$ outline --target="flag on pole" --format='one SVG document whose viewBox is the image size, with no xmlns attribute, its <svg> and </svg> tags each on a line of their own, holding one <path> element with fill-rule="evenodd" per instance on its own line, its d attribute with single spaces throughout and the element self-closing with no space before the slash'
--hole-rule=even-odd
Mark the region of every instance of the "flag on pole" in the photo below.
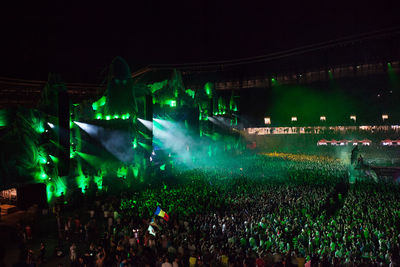
<svg viewBox="0 0 400 267">
<path fill-rule="evenodd" d="M 166 213 L 158 206 L 154 214 L 161 217 L 166 221 L 170 220 L 169 219 L 169 217 L 167 213 Z"/>
</svg>

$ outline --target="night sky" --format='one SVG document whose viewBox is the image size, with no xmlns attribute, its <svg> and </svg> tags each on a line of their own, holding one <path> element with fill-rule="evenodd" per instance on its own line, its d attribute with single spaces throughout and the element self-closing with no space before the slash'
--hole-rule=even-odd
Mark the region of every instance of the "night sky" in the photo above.
<svg viewBox="0 0 400 267">
<path fill-rule="evenodd" d="M 14 5 L 0 8 L 1 51 L 0 76 L 45 80 L 49 71 L 58 72 L 69 82 L 101 82 L 105 75 L 105 71 L 114 56 L 119 55 L 127 60 L 133 71 L 153 63 L 166 63 L 199 62 L 239 58 L 260 55 L 347 36 L 400 25 L 399 9 L 395 2 L 375 1 L 371 4 L 367 0 L 358 5 L 351 1 L 340 4 L 336 1 L 281 1 L 261 5 L 248 3 L 237 5 L 227 1 L 198 1 L 178 3 L 171 1 L 143 1 L 137 4 L 116 3 L 105 5 L 99 2 L 77 5 L 54 3 L 45 6 L 38 1 L 31 1 L 23 4 L 19 2 Z"/>
</svg>

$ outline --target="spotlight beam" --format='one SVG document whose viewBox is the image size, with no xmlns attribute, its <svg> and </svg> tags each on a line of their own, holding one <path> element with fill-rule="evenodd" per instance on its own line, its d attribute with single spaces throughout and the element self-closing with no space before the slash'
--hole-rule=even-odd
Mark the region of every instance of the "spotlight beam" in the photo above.
<svg viewBox="0 0 400 267">
<path fill-rule="evenodd" d="M 138 118 L 138 119 L 149 131 L 153 131 L 153 122 L 146 120 Z"/>
<path fill-rule="evenodd" d="M 113 155 L 119 160 L 123 162 L 130 162 L 133 156 L 130 147 L 126 145 L 126 140 L 130 139 L 127 132 L 115 130 L 111 131 L 99 126 L 75 121 L 74 123 L 78 125 L 81 129 L 87 133 L 93 138 L 99 141 L 104 148 Z"/>
</svg>

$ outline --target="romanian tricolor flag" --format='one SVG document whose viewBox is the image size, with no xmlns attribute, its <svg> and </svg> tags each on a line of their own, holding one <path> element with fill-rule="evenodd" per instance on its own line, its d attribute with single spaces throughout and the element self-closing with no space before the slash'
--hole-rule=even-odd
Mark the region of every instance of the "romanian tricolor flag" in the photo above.
<svg viewBox="0 0 400 267">
<path fill-rule="evenodd" d="M 167 213 L 166 213 L 158 206 L 154 214 L 163 218 L 164 220 L 168 221 L 169 219 L 169 217 Z"/>
</svg>

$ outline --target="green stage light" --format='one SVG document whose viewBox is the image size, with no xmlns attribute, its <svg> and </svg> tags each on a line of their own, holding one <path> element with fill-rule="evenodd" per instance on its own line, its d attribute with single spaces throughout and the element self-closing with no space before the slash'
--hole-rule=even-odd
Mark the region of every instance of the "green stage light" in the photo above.
<svg viewBox="0 0 400 267">
<path fill-rule="evenodd" d="M 152 149 L 152 147 L 150 145 L 140 142 L 137 143 L 145 149 L 149 151 L 153 150 Z"/>
<path fill-rule="evenodd" d="M 35 127 L 35 131 L 38 133 L 44 133 L 45 131 L 45 130 L 42 124 L 37 125 Z"/>
<path fill-rule="evenodd" d="M 129 113 L 125 113 L 127 114 L 122 114 L 121 117 L 123 120 L 129 119 L 130 115 Z"/>
<path fill-rule="evenodd" d="M 137 147 L 137 140 L 136 137 L 132 143 L 133 145 L 133 149 L 136 149 Z"/>
<path fill-rule="evenodd" d="M 195 96 L 195 91 L 191 90 L 192 89 L 189 89 L 185 90 L 186 93 L 187 94 L 191 97 L 194 98 Z"/>
<path fill-rule="evenodd" d="M 47 159 L 43 157 L 40 157 L 39 162 L 42 164 L 46 164 L 47 163 Z"/>
<path fill-rule="evenodd" d="M 76 153 L 79 157 L 87 162 L 87 163 L 96 168 L 101 168 L 104 163 L 102 159 L 94 155 L 81 152 L 77 151 Z M 81 171 L 81 176 L 83 175 Z"/>
<path fill-rule="evenodd" d="M 128 168 L 123 166 L 117 169 L 117 176 L 118 178 L 122 178 L 126 179 L 126 177 L 128 173 Z"/>
<path fill-rule="evenodd" d="M 41 119 L 37 117 L 33 117 L 32 120 L 31 126 L 34 130 L 36 132 L 40 134 L 44 132 L 45 132 L 45 127 L 44 129 L 43 121 L 39 120 Z"/>
<path fill-rule="evenodd" d="M 5 126 L 7 126 L 7 117 L 6 110 L 0 110 L 0 127 Z"/>
<path fill-rule="evenodd" d="M 59 178 L 57 178 L 55 184 L 56 182 L 56 195 L 57 197 L 61 196 L 62 192 L 63 193 L 65 194 L 66 188 L 66 186 L 64 182 Z"/>
<path fill-rule="evenodd" d="M 46 180 L 48 177 L 46 173 L 42 172 L 39 174 L 39 179 L 42 180 Z"/>
<path fill-rule="evenodd" d="M 139 173 L 139 168 L 135 166 L 130 167 L 132 168 L 133 174 L 135 178 L 137 178 Z"/>
<path fill-rule="evenodd" d="M 39 152 L 38 150 L 38 160 L 40 164 L 46 164 L 47 162 L 47 156 L 44 150 L 40 150 Z"/>
<path fill-rule="evenodd" d="M 95 112 L 99 107 L 98 105 L 97 102 L 94 102 L 92 105 L 92 108 Z"/>
<path fill-rule="evenodd" d="M 102 190 L 103 178 L 101 175 L 99 176 L 94 176 L 94 181 L 97 186 L 98 190 Z"/>
<path fill-rule="evenodd" d="M 170 107 L 176 107 L 176 100 L 171 100 L 170 103 Z"/>
<path fill-rule="evenodd" d="M 49 203 L 52 199 L 54 194 L 55 189 L 55 185 L 53 183 L 49 183 L 46 186 L 46 190 L 47 200 Z"/>
<path fill-rule="evenodd" d="M 53 162 L 57 164 L 59 161 L 60 160 L 56 157 L 52 155 L 49 155 L 49 156 L 52 160 Z"/>
<path fill-rule="evenodd" d="M 119 115 L 116 114 L 112 117 L 115 119 L 119 119 Z"/>
<path fill-rule="evenodd" d="M 157 82 L 152 84 L 147 85 L 147 86 L 153 94 L 157 91 L 161 89 L 168 84 L 168 79 L 165 80 L 161 82 Z"/>
<path fill-rule="evenodd" d="M 212 97 L 212 84 L 209 82 L 206 83 L 204 88 L 207 95 L 207 96 Z"/>
<path fill-rule="evenodd" d="M 75 152 L 71 146 L 70 148 L 70 157 L 71 159 L 75 157 Z"/>
<path fill-rule="evenodd" d="M 105 118 L 107 119 L 105 120 L 110 120 L 111 118 L 110 114 L 109 116 L 108 114 Z"/>
<path fill-rule="evenodd" d="M 146 134 L 141 131 L 138 131 L 140 135 L 141 134 L 145 139 L 149 139 L 150 138 L 149 135 Z"/>
<path fill-rule="evenodd" d="M 85 191 L 86 185 L 87 187 L 89 183 L 89 179 L 88 179 L 82 174 L 77 177 L 76 176 L 76 181 L 79 189 L 80 188 L 81 188 L 83 193 L 87 193 Z"/>
<path fill-rule="evenodd" d="M 106 97 L 104 96 L 102 97 L 97 101 L 92 104 L 92 107 L 94 111 L 95 111 L 101 107 L 101 106 L 105 105 L 106 101 Z"/>
<path fill-rule="evenodd" d="M 165 164 L 164 164 L 160 166 L 160 170 L 164 171 L 166 166 Z"/>
<path fill-rule="evenodd" d="M 66 191 L 67 187 L 66 188 L 65 180 L 59 177 L 56 177 L 54 182 L 48 182 L 46 187 L 47 199 L 49 203 L 55 195 L 55 197 L 60 197 L 63 192 L 65 195 Z"/>
<path fill-rule="evenodd" d="M 96 115 L 96 119 L 98 119 L 98 120 L 102 119 L 102 114 L 101 113 L 97 113 Z"/>
</svg>

